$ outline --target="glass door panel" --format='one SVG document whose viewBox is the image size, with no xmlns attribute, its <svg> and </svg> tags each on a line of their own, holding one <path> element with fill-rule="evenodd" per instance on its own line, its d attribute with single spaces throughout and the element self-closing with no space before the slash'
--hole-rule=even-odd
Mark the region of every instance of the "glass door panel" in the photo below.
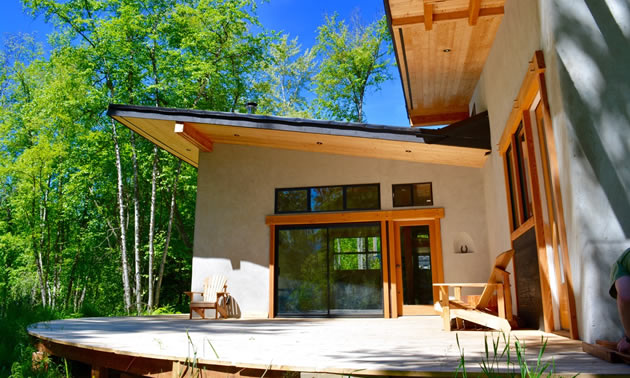
<svg viewBox="0 0 630 378">
<path fill-rule="evenodd" d="M 403 294 L 403 305 L 428 305 L 432 306 L 434 302 L 433 293 L 433 280 L 432 276 L 431 251 L 430 230 L 428 225 L 421 225 L 417 226 L 410 226 L 400 227 L 401 256 L 402 268 Z"/>
<path fill-rule="evenodd" d="M 383 307 L 383 286 L 382 282 L 380 225 L 373 225 L 339 226 L 329 228 L 330 276 L 330 314 L 341 314 L 350 315 L 356 313 L 366 314 L 370 313 L 381 314 Z"/>
<path fill-rule="evenodd" d="M 380 223 L 361 223 L 363 224 L 286 227 L 279 227 L 277 232 L 276 255 L 276 313 L 281 316 L 377 315 L 383 315 L 383 293 L 380 227 Z"/>
<path fill-rule="evenodd" d="M 294 229 L 282 229 L 278 230 L 277 255 L 278 259 L 277 276 L 277 314 L 282 315 L 326 315 L 328 310 L 327 233 L 327 228 L 308 228 Z"/>
</svg>

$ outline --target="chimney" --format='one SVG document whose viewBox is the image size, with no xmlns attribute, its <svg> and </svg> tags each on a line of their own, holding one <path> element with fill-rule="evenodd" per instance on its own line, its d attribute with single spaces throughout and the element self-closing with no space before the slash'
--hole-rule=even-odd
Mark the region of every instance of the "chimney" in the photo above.
<svg viewBox="0 0 630 378">
<path fill-rule="evenodd" d="M 248 102 L 246 105 L 248 115 L 249 114 L 254 114 L 256 113 L 257 103 L 255 102 Z"/>
</svg>

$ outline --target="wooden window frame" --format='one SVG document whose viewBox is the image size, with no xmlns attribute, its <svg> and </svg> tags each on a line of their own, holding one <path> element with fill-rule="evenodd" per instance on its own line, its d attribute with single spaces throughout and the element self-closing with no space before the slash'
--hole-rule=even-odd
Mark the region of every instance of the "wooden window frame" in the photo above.
<svg viewBox="0 0 630 378">
<path fill-rule="evenodd" d="M 564 276 L 567 282 L 570 318 L 569 335 L 575 339 L 579 338 L 573 285 L 568 253 L 566 231 L 559 176 L 559 168 L 545 81 L 545 65 L 543 51 L 536 51 L 529 64 L 528 69 L 508 119 L 499 144 L 499 154 L 503 156 L 508 215 L 510 220 L 510 227 L 511 239 L 514 240 L 531 228 L 535 227 L 541 282 L 541 289 L 545 331 L 550 332 L 554 331 L 555 325 L 553 313 L 546 246 L 544 246 L 544 229 L 540 188 L 535 156 L 535 147 L 533 142 L 531 112 L 534 105 L 542 104 L 544 128 L 541 132 L 545 135 L 550 171 L 543 174 L 550 174 L 551 190 L 557 209 L 557 218 L 560 248 L 562 252 Z M 506 164 L 505 154 L 514 141 L 514 135 L 520 124 L 523 125 L 526 136 L 529 159 L 533 213 L 533 217 L 515 228 L 512 223 L 513 211 L 510 199 L 510 190 L 507 177 L 508 171 Z"/>
</svg>

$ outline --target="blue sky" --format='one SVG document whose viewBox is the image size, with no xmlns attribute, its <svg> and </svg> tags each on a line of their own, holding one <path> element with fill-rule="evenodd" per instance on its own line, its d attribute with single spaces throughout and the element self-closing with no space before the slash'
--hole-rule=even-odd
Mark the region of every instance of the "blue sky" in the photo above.
<svg viewBox="0 0 630 378">
<path fill-rule="evenodd" d="M 381 16 L 384 12 L 382 0 L 271 0 L 258 5 L 258 14 L 261 22 L 265 28 L 280 31 L 298 39 L 303 48 L 310 48 L 315 40 L 317 27 L 323 23 L 324 16 L 336 12 L 342 17 L 347 19 L 354 11 L 358 11 L 365 22 L 370 22 Z M 380 91 L 367 94 L 364 108 L 369 123 L 399 126 L 409 126 L 405 110 L 403 93 L 397 68 L 391 67 L 392 80 L 383 84 Z M 51 26 L 46 24 L 41 16 L 35 19 L 23 12 L 20 0 L 2 0 L 0 15 L 0 35 L 4 38 L 7 33 L 35 33 L 39 40 L 45 43 L 47 34 L 52 30 Z M 393 54 L 390 61 L 394 61 Z"/>
</svg>

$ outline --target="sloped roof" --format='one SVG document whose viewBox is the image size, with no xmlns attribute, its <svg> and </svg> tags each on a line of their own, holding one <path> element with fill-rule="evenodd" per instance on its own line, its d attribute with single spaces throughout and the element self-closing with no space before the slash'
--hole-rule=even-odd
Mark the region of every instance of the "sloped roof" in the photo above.
<svg viewBox="0 0 630 378">
<path fill-rule="evenodd" d="M 481 167 L 484 163 L 489 149 L 476 147 L 447 145 L 447 143 L 425 143 L 424 136 L 434 137 L 434 134 L 418 129 L 367 124 L 280 117 L 251 114 L 220 112 L 198 110 L 110 104 L 107 114 L 116 120 L 172 154 L 194 166 L 198 166 L 199 152 L 211 152 L 215 144 L 236 144 L 376 158 L 475 167 Z M 461 138 L 454 134 L 450 140 Z"/>
</svg>

